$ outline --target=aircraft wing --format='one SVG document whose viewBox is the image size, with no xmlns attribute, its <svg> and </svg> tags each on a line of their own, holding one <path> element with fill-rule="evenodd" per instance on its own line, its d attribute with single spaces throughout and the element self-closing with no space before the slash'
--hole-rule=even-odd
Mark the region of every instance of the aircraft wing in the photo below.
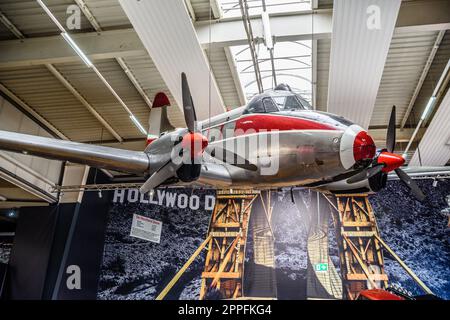
<svg viewBox="0 0 450 320">
<path fill-rule="evenodd" d="M 143 152 L 133 151 L 101 146 L 74 142 L 63 140 L 25 134 L 0 130 L 0 149 L 43 157 L 50 159 L 66 161 L 83 164 L 99 168 L 108 169 L 123 172 L 138 174 L 143 174 L 149 171 L 149 158 L 147 154 Z"/>
<path fill-rule="evenodd" d="M 412 177 L 422 177 L 426 176 L 427 177 L 450 176 L 450 166 L 431 167 L 423 166 L 408 166 L 406 167 L 402 167 L 402 170 Z M 390 173 L 388 176 L 389 181 L 390 180 L 399 180 L 398 176 L 394 173 Z"/>
</svg>

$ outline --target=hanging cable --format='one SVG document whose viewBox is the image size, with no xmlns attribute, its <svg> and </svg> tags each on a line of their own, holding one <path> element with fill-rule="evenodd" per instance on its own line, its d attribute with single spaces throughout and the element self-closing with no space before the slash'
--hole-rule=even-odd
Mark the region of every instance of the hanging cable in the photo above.
<svg viewBox="0 0 450 320">
<path fill-rule="evenodd" d="M 316 110 L 316 86 L 317 76 L 315 73 L 315 64 L 314 59 L 318 58 L 317 57 L 317 44 L 315 39 L 314 38 L 314 16 L 316 12 L 314 7 L 312 7 L 311 22 L 311 81 L 312 79 L 311 84 L 312 84 L 311 89 L 311 104 L 313 105 L 313 109 Z"/>
<path fill-rule="evenodd" d="M 266 2 L 265 0 L 262 0 L 262 5 L 263 11 L 262 16 L 261 14 L 264 29 L 264 33 L 265 43 L 269 53 L 271 63 L 272 75 L 272 89 L 277 86 L 277 82 L 276 71 L 274 60 L 274 46 L 270 27 L 269 16 L 267 11 Z"/>
<path fill-rule="evenodd" d="M 248 5 L 246 0 L 239 0 L 240 7 L 241 11 L 242 19 L 246 33 L 250 51 L 255 73 L 256 81 L 258 88 L 258 92 L 261 93 L 264 91 L 260 72 L 259 68 L 259 64 L 258 57 L 255 46 L 255 38 L 254 40 L 251 24 Z"/>
<path fill-rule="evenodd" d="M 212 20 L 211 22 L 212 16 L 212 0 L 210 0 L 209 3 L 210 10 L 209 11 L 209 28 L 208 32 L 209 32 L 208 38 L 209 36 L 208 51 L 208 57 L 209 75 L 208 82 L 209 80 L 208 89 L 208 122 L 210 125 L 211 119 L 211 84 L 212 86 L 211 79 L 212 81 L 211 74 L 212 73 L 211 66 L 211 26 Z M 209 130 L 208 132 L 208 138 L 209 136 Z"/>
</svg>

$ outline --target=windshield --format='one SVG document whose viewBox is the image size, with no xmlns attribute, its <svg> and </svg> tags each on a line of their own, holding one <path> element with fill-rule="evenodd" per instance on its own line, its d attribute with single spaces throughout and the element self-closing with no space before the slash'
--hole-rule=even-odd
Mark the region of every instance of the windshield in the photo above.
<svg viewBox="0 0 450 320">
<path fill-rule="evenodd" d="M 292 95 L 288 95 L 290 96 L 277 96 L 273 97 L 274 100 L 281 111 L 290 111 L 303 110 L 307 109 L 307 107 L 302 105 L 300 101 L 298 100 L 296 96 Z"/>
</svg>

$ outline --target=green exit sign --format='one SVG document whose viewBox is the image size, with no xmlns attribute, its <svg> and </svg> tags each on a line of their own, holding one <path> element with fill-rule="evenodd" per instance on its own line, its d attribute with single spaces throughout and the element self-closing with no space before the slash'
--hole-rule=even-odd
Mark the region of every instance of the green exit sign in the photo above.
<svg viewBox="0 0 450 320">
<path fill-rule="evenodd" d="M 328 271 L 328 263 L 319 263 L 315 265 L 315 271 L 318 272 L 324 272 Z"/>
</svg>

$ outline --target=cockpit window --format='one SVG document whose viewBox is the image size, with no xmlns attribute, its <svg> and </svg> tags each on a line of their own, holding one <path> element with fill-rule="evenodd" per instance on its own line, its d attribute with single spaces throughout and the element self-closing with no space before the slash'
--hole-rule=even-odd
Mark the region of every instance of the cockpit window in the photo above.
<svg viewBox="0 0 450 320">
<path fill-rule="evenodd" d="M 244 113 L 265 113 L 265 110 L 261 100 L 253 100 L 255 101 L 251 101 L 248 106 Z"/>
<path fill-rule="evenodd" d="M 279 111 L 276 104 L 274 102 L 271 97 L 265 97 L 261 99 L 261 97 L 252 100 L 244 112 L 244 114 L 255 113 L 268 113 L 277 112 Z"/>
<path fill-rule="evenodd" d="M 274 112 L 278 112 L 278 109 L 274 102 L 271 98 L 264 98 L 263 100 L 263 104 L 266 112 L 269 113 Z"/>
<path fill-rule="evenodd" d="M 301 103 L 304 108 L 304 109 L 308 109 L 311 110 L 312 108 L 308 101 L 307 101 L 304 99 L 298 96 L 297 97 L 298 99 Z"/>
<path fill-rule="evenodd" d="M 300 110 L 304 109 L 302 105 L 299 102 L 295 96 L 288 96 L 287 98 L 286 96 L 285 109 L 290 110 Z"/>
<path fill-rule="evenodd" d="M 292 95 L 289 96 L 278 96 L 274 97 L 274 99 L 280 109 L 280 110 L 289 111 L 303 110 L 307 108 L 300 103 L 296 96 Z"/>
<path fill-rule="evenodd" d="M 292 94 L 287 94 L 274 93 L 270 94 L 262 94 L 254 97 L 249 103 L 243 114 L 260 113 L 272 113 L 280 111 L 291 111 L 308 110 L 312 109 L 308 102 L 306 101 L 298 95 Z"/>
</svg>

